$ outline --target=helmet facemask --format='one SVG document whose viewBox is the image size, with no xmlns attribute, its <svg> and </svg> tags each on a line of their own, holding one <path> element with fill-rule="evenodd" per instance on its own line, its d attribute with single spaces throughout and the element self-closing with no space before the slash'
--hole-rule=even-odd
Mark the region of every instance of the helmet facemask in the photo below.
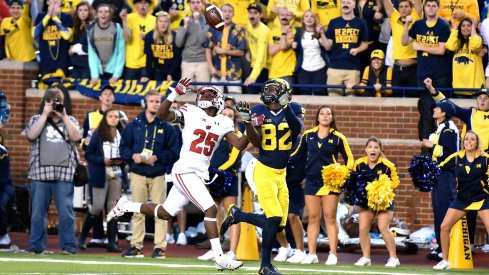
<svg viewBox="0 0 489 275">
<path fill-rule="evenodd" d="M 223 110 L 224 106 L 224 101 L 223 94 L 220 90 L 215 87 L 209 86 L 206 86 L 202 87 L 197 90 L 196 105 L 200 108 L 205 109 L 211 107 L 213 107 L 217 109 L 217 113 L 219 113 Z"/>
<path fill-rule="evenodd" d="M 261 90 L 260 95 L 260 100 L 266 105 L 268 105 L 277 102 L 278 104 L 279 99 L 282 95 L 287 94 L 289 98 L 289 102 L 292 97 L 292 91 L 288 82 L 279 78 L 271 79 L 265 82 Z"/>
</svg>

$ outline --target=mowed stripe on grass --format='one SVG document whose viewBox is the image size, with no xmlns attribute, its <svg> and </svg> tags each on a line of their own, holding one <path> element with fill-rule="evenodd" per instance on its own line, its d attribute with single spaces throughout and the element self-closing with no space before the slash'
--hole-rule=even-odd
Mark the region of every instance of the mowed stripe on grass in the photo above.
<svg viewBox="0 0 489 275">
<path fill-rule="evenodd" d="M 38 274 L 43 274 L 47 273 L 52 274 L 106 274 L 110 273 L 115 274 L 224 274 L 216 270 L 213 262 L 203 262 L 195 259 L 170 257 L 163 260 L 147 259 L 132 259 L 116 258 L 109 256 L 98 256 L 88 255 L 66 256 L 53 254 L 35 256 L 27 254 L 5 253 L 0 258 L 1 265 L 0 274 L 17 274 L 21 273 Z M 402 275 L 435 274 L 454 274 L 453 271 L 441 272 L 436 273 L 432 270 L 413 267 L 402 267 L 394 269 L 389 269 L 381 266 L 359 267 L 338 265 L 334 267 L 328 267 L 322 264 L 310 265 L 306 265 L 278 264 L 277 266 L 282 273 L 287 274 L 305 274 L 309 273 L 318 274 L 357 274 Z M 245 262 L 245 265 L 231 274 L 257 274 L 259 262 Z M 472 270 L 470 271 L 464 271 L 464 274 L 487 274 L 487 270 Z"/>
</svg>

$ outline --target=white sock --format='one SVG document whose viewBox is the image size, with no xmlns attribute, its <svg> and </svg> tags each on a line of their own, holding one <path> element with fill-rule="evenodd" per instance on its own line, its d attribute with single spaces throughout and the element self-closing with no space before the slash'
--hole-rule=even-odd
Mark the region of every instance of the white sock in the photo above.
<svg viewBox="0 0 489 275">
<path fill-rule="evenodd" d="M 219 257 L 218 256 L 223 254 L 222 248 L 221 246 L 220 239 L 218 238 L 213 238 L 215 239 L 210 239 L 211 247 L 211 248 L 213 252 L 215 257 Z"/>
<path fill-rule="evenodd" d="M 140 208 L 142 204 L 143 203 L 132 202 L 128 202 L 124 204 L 123 207 L 126 212 L 140 213 Z"/>
</svg>

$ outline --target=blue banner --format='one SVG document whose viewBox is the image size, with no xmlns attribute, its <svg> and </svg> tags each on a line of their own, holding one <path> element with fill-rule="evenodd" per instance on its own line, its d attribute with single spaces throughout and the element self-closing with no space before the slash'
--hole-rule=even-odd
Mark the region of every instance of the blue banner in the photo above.
<svg viewBox="0 0 489 275">
<path fill-rule="evenodd" d="M 134 104 L 139 105 L 143 97 L 151 90 L 156 90 L 160 92 L 162 99 L 167 97 L 170 92 L 169 87 L 175 87 L 177 83 L 176 81 L 164 81 L 160 82 L 154 81 L 150 81 L 143 83 L 136 80 L 119 80 L 111 86 L 114 87 L 115 103 L 118 104 Z M 76 89 L 83 95 L 91 98 L 98 99 L 100 92 L 100 88 L 108 84 L 107 80 L 99 81 L 96 85 L 92 85 L 89 79 L 77 79 L 74 83 Z"/>
</svg>

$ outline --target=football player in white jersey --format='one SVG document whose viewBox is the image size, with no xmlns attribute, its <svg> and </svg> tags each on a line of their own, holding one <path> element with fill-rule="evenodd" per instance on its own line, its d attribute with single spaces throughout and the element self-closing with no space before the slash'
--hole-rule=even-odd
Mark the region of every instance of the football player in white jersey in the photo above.
<svg viewBox="0 0 489 275">
<path fill-rule="evenodd" d="M 204 214 L 205 229 L 211 243 L 211 248 L 215 256 L 217 270 L 233 270 L 242 266 L 243 262 L 232 260 L 224 255 L 221 246 L 216 222 L 217 208 L 205 185 L 209 178 L 208 172 L 211 156 L 224 136 L 230 144 L 240 150 L 245 149 L 249 141 L 245 135 L 239 137 L 235 134 L 232 119 L 220 114 L 224 106 L 224 100 L 222 92 L 213 86 L 204 86 L 197 90 L 196 105 L 190 104 L 185 104 L 178 110 L 171 110 L 170 107 L 179 95 L 186 94 L 191 83 L 191 79 L 185 78 L 179 81 L 176 89 L 170 88 L 172 92 L 161 105 L 157 114 L 158 118 L 173 123 L 178 122 L 185 125 L 182 132 L 183 144 L 178 161 L 173 166 L 172 174 L 174 186 L 163 205 L 151 203 L 140 203 L 130 202 L 125 196 L 120 198 L 117 204 L 107 215 L 107 220 L 120 216 L 127 212 L 133 212 L 168 220 L 179 213 L 184 206 L 190 202 L 194 203 Z"/>
</svg>

